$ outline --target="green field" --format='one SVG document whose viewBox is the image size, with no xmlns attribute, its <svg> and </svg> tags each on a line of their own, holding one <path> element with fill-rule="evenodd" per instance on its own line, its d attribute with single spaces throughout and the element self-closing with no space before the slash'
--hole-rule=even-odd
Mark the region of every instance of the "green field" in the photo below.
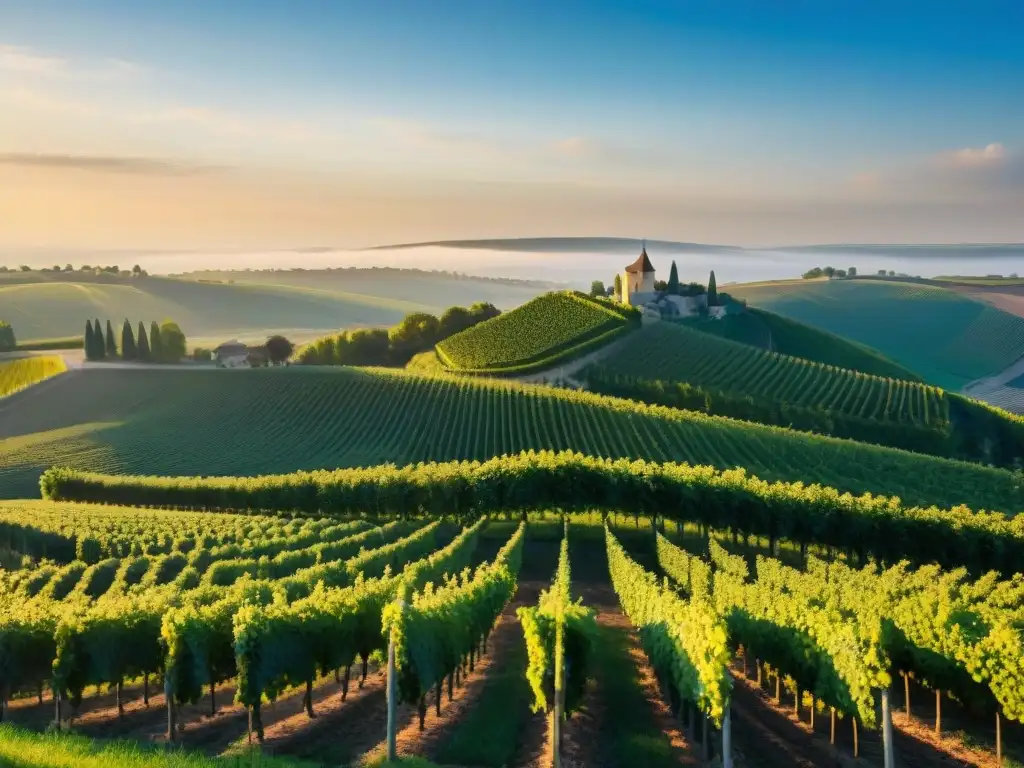
<svg viewBox="0 0 1024 768">
<path fill-rule="evenodd" d="M 43 391 L 18 395 L 0 409 L 0 488 L 7 497 L 37 497 L 39 474 L 55 463 L 93 471 L 166 475 L 249 475 L 299 470 L 457 459 L 484 459 L 529 449 L 576 450 L 595 456 L 642 458 L 710 464 L 720 468 L 743 467 L 763 478 L 820 482 L 847 490 L 898 495 L 911 502 L 1018 511 L 1024 508 L 1024 488 L 1012 473 L 844 441 L 565 390 L 503 382 L 449 377 L 427 378 L 395 370 L 296 368 L 237 371 L 203 370 L 84 370 L 62 377 Z M 32 408 L 19 407 L 17 399 L 32 396 Z"/>
<path fill-rule="evenodd" d="M 10 322 L 20 342 L 82 334 L 86 318 L 132 318 L 161 321 L 170 317 L 178 323 L 189 338 L 213 344 L 235 337 L 250 341 L 263 340 L 269 333 L 284 332 L 300 340 L 343 328 L 391 326 L 412 311 L 439 312 L 454 303 L 493 302 L 500 308 L 513 307 L 535 296 L 542 289 L 528 285 L 440 276 L 409 276 L 402 273 L 373 275 L 374 270 L 359 270 L 347 278 L 316 278 L 316 273 L 306 281 L 246 280 L 247 273 L 236 273 L 232 283 L 158 277 L 130 278 L 36 278 L 34 282 L 18 282 L 13 278 L 0 281 L 0 319 Z"/>
<path fill-rule="evenodd" d="M 621 375 L 633 378 L 689 383 L 701 387 L 767 399 L 786 404 L 830 410 L 862 418 L 922 425 L 942 425 L 948 420 L 948 410 L 940 390 L 917 383 L 868 375 L 857 371 L 825 365 L 802 358 L 769 352 L 696 330 L 688 325 L 660 323 L 645 328 L 594 367 L 593 374 L 602 377 Z M 701 329 L 711 326 L 710 322 L 702 325 Z"/>
<path fill-rule="evenodd" d="M 729 287 L 731 293 L 755 306 L 855 340 L 873 348 L 923 377 L 928 383 L 956 391 L 971 381 L 997 373 L 1024 355 L 1024 319 L 945 289 L 930 286 L 878 280 L 831 280 Z"/>
<path fill-rule="evenodd" d="M 638 314 L 628 308 L 598 301 L 576 292 L 556 292 L 543 295 L 513 310 L 446 339 L 437 345 L 438 355 L 448 368 L 462 372 L 521 372 L 544 367 L 579 351 L 587 344 L 610 338 L 638 322 Z"/>
</svg>

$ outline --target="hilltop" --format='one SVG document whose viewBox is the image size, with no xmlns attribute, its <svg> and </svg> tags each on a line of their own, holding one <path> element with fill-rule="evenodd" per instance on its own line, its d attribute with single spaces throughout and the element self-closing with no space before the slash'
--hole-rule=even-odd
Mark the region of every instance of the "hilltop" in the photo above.
<svg viewBox="0 0 1024 768">
<path fill-rule="evenodd" d="M 577 292 L 566 291 L 545 294 L 511 311 L 490 319 L 440 342 L 436 348 L 439 359 L 450 370 L 462 373 L 517 374 L 544 369 L 607 343 L 640 325 L 640 313 L 635 309 L 609 300 L 593 298 Z"/>
</svg>

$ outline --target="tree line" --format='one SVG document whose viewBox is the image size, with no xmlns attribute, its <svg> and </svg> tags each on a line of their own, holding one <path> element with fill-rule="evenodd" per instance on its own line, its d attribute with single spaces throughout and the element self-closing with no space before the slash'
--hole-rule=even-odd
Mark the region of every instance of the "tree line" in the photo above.
<svg viewBox="0 0 1024 768">
<path fill-rule="evenodd" d="M 155 321 L 151 322 L 148 334 L 144 322 L 139 321 L 137 335 L 133 330 L 133 325 L 127 318 L 123 322 L 119 341 L 109 318 L 106 322 L 105 331 L 98 318 L 94 321 L 87 320 L 83 344 L 87 361 L 115 360 L 176 363 L 187 355 L 187 340 L 177 323 L 167 320 L 159 324 Z"/>
<path fill-rule="evenodd" d="M 314 365 L 387 366 L 402 367 L 415 355 L 430 350 L 441 341 L 488 319 L 498 316 L 501 312 L 493 304 L 481 302 L 468 307 L 452 306 L 438 317 L 429 313 L 421 312 L 410 313 L 399 323 L 389 329 L 381 328 L 349 330 L 317 339 L 300 350 L 297 361 L 301 364 Z"/>
</svg>

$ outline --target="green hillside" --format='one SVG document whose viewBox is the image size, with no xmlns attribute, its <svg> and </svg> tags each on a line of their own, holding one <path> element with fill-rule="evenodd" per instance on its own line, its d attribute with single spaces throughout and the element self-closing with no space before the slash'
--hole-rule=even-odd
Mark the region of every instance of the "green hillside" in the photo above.
<svg viewBox="0 0 1024 768">
<path fill-rule="evenodd" d="M 727 316 L 719 320 L 704 320 L 691 323 L 694 328 L 746 344 L 782 354 L 883 377 L 920 381 L 920 376 L 889 359 L 877 351 L 857 342 L 774 313 L 750 307 L 747 312 Z"/>
<path fill-rule="evenodd" d="M 801 358 L 770 352 L 698 331 L 686 325 L 660 323 L 646 328 L 591 369 L 589 377 L 598 378 L 620 375 L 634 378 L 689 383 L 697 386 L 773 400 L 791 405 L 825 409 L 867 419 L 875 419 L 917 425 L 940 425 L 948 421 L 948 409 L 940 390 L 922 384 L 870 375 Z"/>
<path fill-rule="evenodd" d="M 571 391 L 499 381 L 445 377 L 429 378 L 380 369 L 294 367 L 238 371 L 204 370 L 90 370 L 71 372 L 40 391 L 18 394 L 0 407 L 0 494 L 10 497 L 37 496 L 39 474 L 55 463 L 93 471 L 166 475 L 247 475 L 311 469 L 457 459 L 483 459 L 530 449 L 577 450 L 591 455 L 711 464 L 720 468 L 740 466 L 764 478 L 826 483 L 845 490 L 897 495 L 912 503 L 968 504 L 975 508 L 1024 509 L 1024 491 L 1018 478 L 1008 472 L 817 436 Z"/>
<path fill-rule="evenodd" d="M 20 341 L 81 334 L 87 317 L 175 319 L 190 339 L 223 340 L 234 337 L 259 341 L 270 332 L 284 332 L 300 340 L 348 327 L 388 327 L 414 311 L 439 312 L 454 303 L 465 304 L 489 300 L 501 308 L 515 306 L 535 296 L 541 289 L 527 285 L 451 277 L 429 278 L 390 274 L 365 277 L 362 270 L 357 278 L 274 283 L 266 280 L 243 281 L 248 273 L 239 273 L 234 282 L 202 282 L 198 280 L 155 277 L 133 278 L 74 276 L 55 278 L 39 275 L 31 282 L 19 282 L 20 276 L 0 280 L 0 318 L 11 323 Z"/>
<path fill-rule="evenodd" d="M 771 284 L 729 286 L 730 293 L 758 307 L 866 344 L 920 375 L 929 383 L 951 390 L 958 390 L 970 381 L 997 373 L 1024 355 L 1024 319 L 948 290 L 931 286 L 876 280 L 833 280 L 829 281 L 793 281 Z"/>
<path fill-rule="evenodd" d="M 940 456 L 962 458 L 1012 469 L 1024 462 L 1024 419 L 923 383 L 875 376 L 763 350 L 696 330 L 692 325 L 662 323 L 647 327 L 583 373 L 591 390 L 604 394 L 910 450 Z"/>
<path fill-rule="evenodd" d="M 545 294 L 513 310 L 446 339 L 436 346 L 442 362 L 450 369 L 462 372 L 523 372 L 548 366 L 559 360 L 593 347 L 639 324 L 639 312 L 609 301 L 598 301 L 577 292 L 564 291 Z"/>
</svg>

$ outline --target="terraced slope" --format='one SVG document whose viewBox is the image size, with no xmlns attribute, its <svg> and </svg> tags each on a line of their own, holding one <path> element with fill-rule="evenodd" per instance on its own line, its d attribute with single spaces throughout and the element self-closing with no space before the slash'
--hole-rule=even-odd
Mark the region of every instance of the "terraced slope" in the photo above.
<svg viewBox="0 0 1024 768">
<path fill-rule="evenodd" d="M 833 280 L 829 281 L 801 281 L 745 286 L 729 286 L 730 293 L 756 306 L 855 340 L 872 347 L 920 375 L 929 383 L 951 390 L 958 390 L 970 381 L 992 375 L 1006 368 L 1024 355 L 1024 319 L 940 287 L 876 280 Z"/>
<path fill-rule="evenodd" d="M 486 372 L 493 373 L 526 372 L 544 367 L 605 342 L 639 323 L 639 314 L 634 310 L 605 301 L 598 301 L 576 292 L 565 291 L 545 294 L 513 310 L 446 339 L 436 346 L 442 362 L 450 369 L 461 372 Z"/>
<path fill-rule="evenodd" d="M 38 496 L 38 475 L 54 463 L 94 471 L 155 475 L 244 475 L 432 460 L 483 459 L 532 449 L 575 450 L 596 456 L 640 458 L 710 464 L 720 468 L 743 467 L 764 478 L 826 483 L 844 490 L 897 495 L 912 503 L 968 504 L 974 508 L 1024 509 L 1024 489 L 1010 472 L 871 446 L 583 393 L 506 382 L 448 377 L 427 378 L 398 371 L 296 368 L 237 371 L 205 370 L 87 370 L 59 379 L 35 395 L 32 409 L 0 408 L 0 494 L 9 497 Z"/>
<path fill-rule="evenodd" d="M 912 382 L 880 377 L 762 350 L 697 330 L 687 325 L 660 323 L 644 329 L 593 368 L 590 375 L 605 378 L 616 376 L 672 382 L 686 382 L 696 386 L 772 400 L 789 405 L 826 409 L 857 417 L 919 425 L 942 425 L 948 420 L 948 407 L 939 389 Z"/>
</svg>

